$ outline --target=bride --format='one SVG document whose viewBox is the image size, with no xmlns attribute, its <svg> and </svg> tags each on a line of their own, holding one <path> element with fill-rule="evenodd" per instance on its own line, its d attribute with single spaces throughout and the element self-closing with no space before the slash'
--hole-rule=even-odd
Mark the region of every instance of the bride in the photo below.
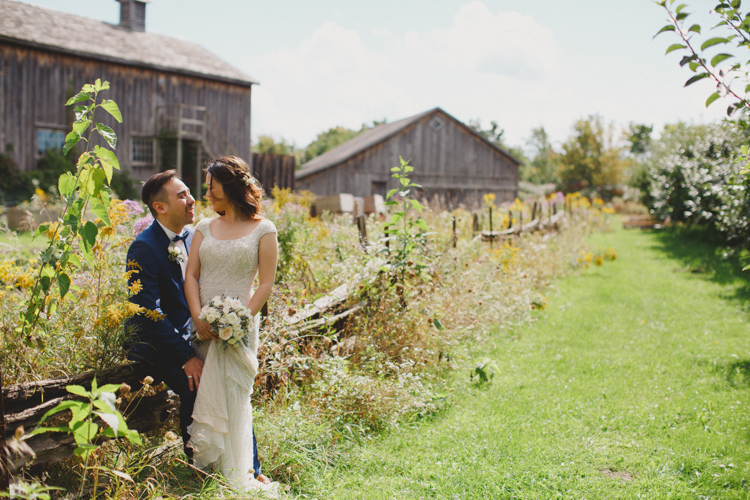
<svg viewBox="0 0 750 500">
<path fill-rule="evenodd" d="M 197 225 L 191 245 L 185 280 L 185 296 L 199 336 L 204 340 L 197 348 L 199 356 L 205 356 L 205 364 L 196 399 L 188 446 L 192 448 L 195 465 L 200 468 L 220 471 L 233 487 L 242 490 L 264 490 L 275 497 L 279 483 L 262 483 L 253 477 L 253 430 L 251 396 L 258 367 L 258 313 L 271 294 L 275 276 L 278 250 L 275 225 L 262 217 L 261 203 L 262 193 L 245 162 L 236 156 L 218 157 L 206 170 L 207 196 L 212 208 L 220 217 L 201 220 Z M 199 318 L 202 306 L 221 294 L 238 298 L 253 314 L 247 346 L 240 342 L 233 345 L 223 343 L 208 323 Z M 257 274 L 259 284 L 256 290 L 252 288 Z"/>
</svg>

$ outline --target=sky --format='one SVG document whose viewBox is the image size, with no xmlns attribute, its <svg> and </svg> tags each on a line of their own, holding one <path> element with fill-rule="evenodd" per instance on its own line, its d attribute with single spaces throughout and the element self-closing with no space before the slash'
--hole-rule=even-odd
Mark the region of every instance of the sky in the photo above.
<svg viewBox="0 0 750 500">
<path fill-rule="evenodd" d="M 196 42 L 259 82 L 252 97 L 253 136 L 270 135 L 305 147 L 318 133 L 336 126 L 359 129 L 362 124 L 384 119 L 391 122 L 438 106 L 463 122 L 479 119 L 484 128 L 495 120 L 505 132 L 504 139 L 509 146 L 525 147 L 532 129 L 543 126 L 557 146 L 569 137 L 575 121 L 595 114 L 622 129 L 632 122 L 654 125 L 657 132 L 670 122 L 703 123 L 722 119 L 727 105 L 717 102 L 706 110 L 705 100 L 714 90 L 707 79 L 684 89 L 683 85 L 692 73 L 679 66 L 680 52 L 665 55 L 666 48 L 679 40 L 671 32 L 652 38 L 666 22 L 666 12 L 650 0 L 371 0 L 363 3 L 346 0 L 151 0 L 146 10 L 146 30 Z M 118 24 L 120 4 L 113 0 L 22 0 L 28 3 Z M 690 2 L 691 19 L 705 27 L 712 25 L 709 10 L 716 2 L 699 0 Z"/>
</svg>

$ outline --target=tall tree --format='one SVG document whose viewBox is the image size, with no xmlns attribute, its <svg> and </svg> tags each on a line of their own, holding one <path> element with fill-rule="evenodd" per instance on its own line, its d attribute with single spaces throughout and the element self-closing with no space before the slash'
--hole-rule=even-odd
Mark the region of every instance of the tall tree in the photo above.
<svg viewBox="0 0 750 500">
<path fill-rule="evenodd" d="M 573 133 L 563 147 L 560 169 L 560 177 L 562 182 L 566 184 L 569 190 L 576 190 L 589 188 L 600 190 L 604 187 L 613 187 L 622 183 L 623 173 L 628 166 L 628 162 L 622 157 L 620 148 L 613 142 L 613 127 L 603 125 L 601 117 L 594 115 L 586 119 L 577 120 L 573 128 Z"/>
<path fill-rule="evenodd" d="M 560 154 L 554 150 L 544 126 L 532 129 L 531 136 L 527 141 L 527 145 L 530 149 L 532 154 L 532 158 L 527 167 L 522 174 L 522 179 L 535 184 L 559 183 Z"/>
</svg>

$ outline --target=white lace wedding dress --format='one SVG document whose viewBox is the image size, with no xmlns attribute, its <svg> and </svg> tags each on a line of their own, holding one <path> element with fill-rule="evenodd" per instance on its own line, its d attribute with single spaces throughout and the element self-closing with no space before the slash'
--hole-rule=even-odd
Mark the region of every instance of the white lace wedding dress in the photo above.
<svg viewBox="0 0 750 500">
<path fill-rule="evenodd" d="M 223 346 L 221 341 L 203 341 L 196 349 L 205 362 L 193 412 L 193 422 L 188 429 L 191 436 L 188 446 L 194 449 L 193 459 L 196 466 L 203 470 L 221 471 L 234 488 L 242 490 L 262 490 L 268 497 L 277 498 L 278 483 L 267 485 L 255 480 L 253 470 L 253 426 L 251 396 L 258 367 L 257 353 L 258 343 L 258 315 L 248 333 L 249 345 Z M 260 239 L 266 234 L 277 232 L 274 224 L 265 218 L 250 235 L 234 240 L 218 240 L 212 237 L 209 224 L 212 219 L 203 219 L 195 228 L 204 235 L 200 247 L 200 298 L 202 307 L 216 296 L 223 294 L 238 298 L 246 305 L 253 293 L 253 283 L 258 271 L 258 255 Z"/>
</svg>

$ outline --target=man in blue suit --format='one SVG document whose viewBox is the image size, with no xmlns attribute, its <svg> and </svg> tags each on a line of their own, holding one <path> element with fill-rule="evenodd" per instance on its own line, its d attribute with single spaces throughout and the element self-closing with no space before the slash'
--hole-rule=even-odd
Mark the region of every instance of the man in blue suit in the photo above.
<svg viewBox="0 0 750 500">
<path fill-rule="evenodd" d="M 133 303 L 163 315 L 163 319 L 154 321 L 141 315 L 135 316 L 126 325 L 132 336 L 128 344 L 129 359 L 149 363 L 156 383 L 163 381 L 180 397 L 180 425 L 183 442 L 187 443 L 190 437 L 186 429 L 192 421 L 192 415 L 196 392 L 201 378 L 203 362 L 195 356 L 195 352 L 187 339 L 190 333 L 190 313 L 184 295 L 183 277 L 193 231 L 184 227 L 193 222 L 195 201 L 186 185 L 178 177 L 173 169 L 152 176 L 144 185 L 142 191 L 142 198 L 156 221 L 139 235 L 131 245 L 127 255 L 128 271 L 136 271 L 129 276 L 129 284 L 139 280 L 142 286 L 141 291 L 130 299 Z M 186 455 L 191 456 L 193 450 L 185 448 Z"/>
<path fill-rule="evenodd" d="M 129 285 L 140 279 L 141 291 L 129 299 L 135 304 L 163 315 L 163 319 L 156 322 L 141 315 L 131 318 L 125 326 L 132 335 L 128 343 L 128 359 L 149 363 L 155 383 L 163 382 L 180 397 L 180 425 L 183 443 L 187 444 L 190 438 L 187 428 L 192 422 L 192 413 L 204 363 L 196 355 L 188 340 L 190 333 L 190 313 L 184 294 L 184 274 L 194 230 L 184 228 L 193 222 L 195 201 L 186 185 L 178 178 L 174 170 L 168 170 L 151 176 L 142 188 L 142 198 L 155 220 L 151 226 L 136 237 L 127 253 L 127 271 L 136 271 L 129 276 Z M 271 482 L 261 471 L 257 450 L 257 443 L 253 432 L 254 468 L 256 478 L 263 483 Z M 192 449 L 185 447 L 185 453 L 192 458 Z"/>
</svg>

